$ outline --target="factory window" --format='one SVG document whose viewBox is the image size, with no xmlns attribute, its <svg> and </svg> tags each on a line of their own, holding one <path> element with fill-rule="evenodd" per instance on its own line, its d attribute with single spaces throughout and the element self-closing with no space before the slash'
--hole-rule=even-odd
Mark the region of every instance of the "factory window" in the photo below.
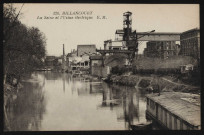
<svg viewBox="0 0 204 135">
<path fill-rule="evenodd" d="M 174 119 L 174 129 L 177 130 L 177 120 L 175 116 Z"/>
<path fill-rule="evenodd" d="M 167 127 L 167 112 L 168 111 L 164 110 L 164 123 Z"/>
<path fill-rule="evenodd" d="M 88 64 L 87 60 L 86 62 L 85 60 L 85 66 L 89 65 Z"/>
<path fill-rule="evenodd" d="M 183 123 L 183 130 L 186 130 L 187 129 L 187 125 Z"/>
<path fill-rule="evenodd" d="M 172 117 L 170 113 L 169 116 L 169 128 L 172 129 Z"/>
<path fill-rule="evenodd" d="M 161 108 L 161 121 L 163 121 L 163 108 Z"/>
<path fill-rule="evenodd" d="M 183 130 L 183 123 L 184 122 L 180 121 L 180 130 Z"/>
<path fill-rule="evenodd" d="M 191 128 L 188 124 L 187 126 L 187 130 L 191 130 Z"/>
</svg>

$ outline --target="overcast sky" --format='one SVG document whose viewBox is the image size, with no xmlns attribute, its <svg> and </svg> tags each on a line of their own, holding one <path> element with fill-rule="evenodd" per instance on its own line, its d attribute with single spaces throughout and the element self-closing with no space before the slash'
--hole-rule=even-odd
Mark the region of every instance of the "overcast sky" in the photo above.
<svg viewBox="0 0 204 135">
<path fill-rule="evenodd" d="M 157 32 L 182 32 L 190 29 L 195 28 L 200 26 L 199 21 L 199 4 L 159 4 L 161 5 L 155 4 L 24 4 L 24 5 L 21 11 L 23 14 L 20 18 L 21 22 L 31 27 L 38 27 L 45 35 L 47 39 L 47 55 L 55 55 L 57 56 L 62 55 L 62 44 L 65 44 L 65 54 L 69 53 L 72 49 L 76 49 L 78 44 L 95 44 L 97 48 L 103 48 L 104 40 L 110 39 L 115 40 L 115 29 L 122 29 L 123 25 L 123 12 L 129 11 L 133 13 L 132 18 L 133 21 L 132 28 L 137 30 L 139 32 L 144 32 L 154 30 Z M 61 13 L 64 11 L 70 12 L 79 11 L 93 11 L 92 15 L 89 15 L 94 18 L 89 20 L 83 19 L 45 19 L 44 16 L 57 17 L 53 15 L 54 11 Z M 144 43 L 139 46 L 139 53 L 142 53 L 145 46 L 147 45 Z M 107 19 L 97 19 L 97 16 L 106 16 Z M 22 4 L 15 4 L 19 11 Z M 37 19 L 38 16 L 43 18 L 43 19 Z"/>
</svg>

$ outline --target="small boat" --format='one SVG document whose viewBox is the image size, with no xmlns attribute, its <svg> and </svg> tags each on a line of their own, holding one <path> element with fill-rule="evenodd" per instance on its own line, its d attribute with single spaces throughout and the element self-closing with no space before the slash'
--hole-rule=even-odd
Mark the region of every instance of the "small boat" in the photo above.
<svg viewBox="0 0 204 135">
<path fill-rule="evenodd" d="M 131 129 L 134 130 L 151 130 L 152 128 L 152 122 L 145 122 L 147 123 L 142 123 L 134 125 L 130 125 Z"/>
</svg>

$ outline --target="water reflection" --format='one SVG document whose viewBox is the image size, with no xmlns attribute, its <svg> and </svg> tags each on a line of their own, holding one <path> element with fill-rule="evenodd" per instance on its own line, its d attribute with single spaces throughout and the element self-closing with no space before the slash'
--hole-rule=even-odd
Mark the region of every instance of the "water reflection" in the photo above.
<svg viewBox="0 0 204 135">
<path fill-rule="evenodd" d="M 125 127 L 126 129 L 130 129 L 130 125 L 137 124 L 141 122 L 146 122 L 145 113 L 146 104 L 145 101 L 145 97 L 144 92 L 142 93 L 141 94 L 140 90 L 133 87 L 121 86 L 115 85 L 107 86 L 107 84 L 103 83 L 103 87 L 105 88 L 103 92 L 103 98 L 102 107 L 106 107 L 109 106 L 111 111 L 115 109 L 117 116 L 117 120 L 119 121 L 124 120 L 125 122 Z"/>
<path fill-rule="evenodd" d="M 46 101 L 45 102 L 43 87 L 46 84 L 32 83 L 23 83 L 23 89 L 25 90 L 19 90 L 17 97 L 15 100 L 10 99 L 10 103 L 8 108 L 7 111 L 6 110 L 8 116 L 10 128 L 14 131 L 18 131 L 21 130 L 26 131 L 30 130 L 31 131 L 35 130 L 36 131 L 40 129 L 41 125 L 41 120 L 43 119 L 43 115 L 45 111 Z"/>
<path fill-rule="evenodd" d="M 38 80 L 37 82 L 33 81 L 23 82 L 24 87 L 19 92 L 15 101 L 10 106 L 8 115 L 11 125 L 11 129 L 14 131 L 24 131 L 33 130 L 37 131 L 58 130 L 129 130 L 131 124 L 136 124 L 142 122 L 146 122 L 145 113 L 146 108 L 145 93 L 140 90 L 133 87 L 120 86 L 116 85 L 110 85 L 99 80 L 93 80 L 78 76 L 74 76 L 65 73 L 43 72 L 38 72 L 31 75 Z"/>
</svg>

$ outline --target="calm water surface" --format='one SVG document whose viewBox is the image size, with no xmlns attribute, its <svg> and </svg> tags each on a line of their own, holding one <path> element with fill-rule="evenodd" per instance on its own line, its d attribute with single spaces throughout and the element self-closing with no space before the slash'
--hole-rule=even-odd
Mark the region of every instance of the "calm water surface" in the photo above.
<svg viewBox="0 0 204 135">
<path fill-rule="evenodd" d="M 23 83 L 23 88 L 18 92 L 17 97 L 10 103 L 7 113 L 12 131 L 50 131 L 67 130 L 65 131 L 74 130 L 130 130 L 129 124 L 135 124 L 147 121 L 145 116 L 146 104 L 145 93 L 141 90 L 135 88 L 125 87 L 126 86 L 111 85 L 99 80 L 92 80 L 81 77 L 72 77 L 72 75 L 64 73 L 44 72 L 35 72 L 30 79 L 25 79 Z"/>
</svg>

